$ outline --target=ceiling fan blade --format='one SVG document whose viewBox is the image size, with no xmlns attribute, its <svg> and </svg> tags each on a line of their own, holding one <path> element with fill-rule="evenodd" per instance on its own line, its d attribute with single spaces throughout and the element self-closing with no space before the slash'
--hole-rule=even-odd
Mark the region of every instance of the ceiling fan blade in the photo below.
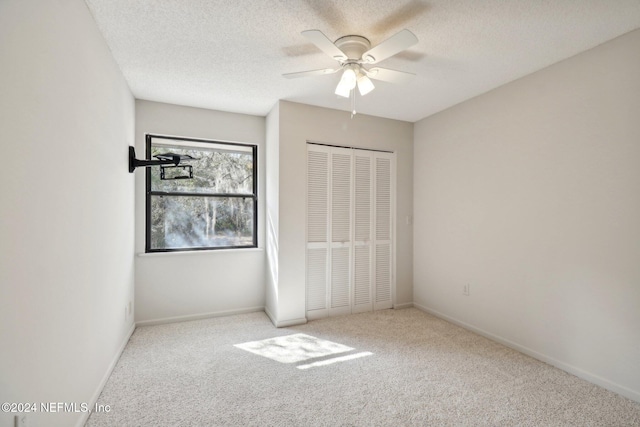
<svg viewBox="0 0 640 427">
<path fill-rule="evenodd" d="M 291 78 L 295 78 L 311 76 L 320 75 L 331 74 L 335 73 L 342 68 L 333 69 L 329 68 L 327 69 L 322 69 L 291 73 L 283 74 L 283 77 L 291 79 Z"/>
<path fill-rule="evenodd" d="M 418 42 L 417 38 L 411 31 L 404 29 L 363 54 L 362 59 L 367 63 L 373 64 L 379 62 L 392 56 L 412 46 Z"/>
<path fill-rule="evenodd" d="M 308 30 L 300 33 L 313 43 L 320 49 L 328 55 L 333 58 L 337 60 L 343 60 L 347 59 L 346 54 L 340 50 L 337 46 L 320 31 L 318 30 Z"/>
<path fill-rule="evenodd" d="M 416 74 L 394 70 L 384 68 L 376 67 L 366 71 L 366 73 L 369 78 L 393 83 L 405 83 L 410 81 Z"/>
</svg>

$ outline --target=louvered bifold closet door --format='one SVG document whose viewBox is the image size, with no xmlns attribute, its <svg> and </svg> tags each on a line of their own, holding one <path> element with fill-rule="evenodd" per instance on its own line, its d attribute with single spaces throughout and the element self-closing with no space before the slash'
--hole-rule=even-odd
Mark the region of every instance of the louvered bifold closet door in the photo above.
<svg viewBox="0 0 640 427">
<path fill-rule="evenodd" d="M 353 206 L 354 217 L 353 234 L 353 250 L 354 254 L 353 277 L 353 297 L 352 313 L 373 311 L 372 284 L 373 273 L 372 253 L 373 187 L 373 153 L 365 150 L 353 150 L 354 189 L 353 194 L 354 201 Z"/>
<path fill-rule="evenodd" d="M 329 242 L 330 176 L 330 147 L 309 145 L 307 157 L 307 231 L 306 268 L 306 304 L 307 318 L 312 319 L 326 317 L 329 312 L 327 303 L 329 295 L 329 260 L 330 246 Z"/>
<path fill-rule="evenodd" d="M 330 249 L 330 279 L 329 316 L 351 313 L 352 243 L 352 154 L 350 149 L 331 147 L 330 198 L 331 213 L 330 218 L 330 231 L 331 238 Z"/>
<path fill-rule="evenodd" d="M 392 291 L 393 287 L 393 245 L 392 232 L 394 223 L 393 216 L 393 208 L 395 204 L 393 188 L 394 159 L 392 153 L 380 153 L 376 152 L 373 159 L 375 184 L 374 199 L 374 242 L 373 246 L 374 256 L 374 310 L 391 308 L 393 299 Z"/>
<path fill-rule="evenodd" d="M 394 277 L 394 247 L 393 238 L 395 197 L 394 193 L 395 159 L 394 154 L 381 152 L 308 144 L 307 171 L 307 238 L 306 261 L 306 310 L 308 319 L 382 309 L 391 308 L 393 301 Z"/>
</svg>

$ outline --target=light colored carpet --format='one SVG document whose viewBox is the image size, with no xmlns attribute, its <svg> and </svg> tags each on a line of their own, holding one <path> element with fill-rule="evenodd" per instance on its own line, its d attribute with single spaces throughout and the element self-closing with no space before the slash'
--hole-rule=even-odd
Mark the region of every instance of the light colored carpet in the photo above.
<svg viewBox="0 0 640 427">
<path fill-rule="evenodd" d="M 623 397 L 416 309 L 382 311 L 318 320 L 301 326 L 279 329 L 273 327 L 264 313 L 257 313 L 156 326 L 139 327 L 133 335 L 98 401 L 102 405 L 111 405 L 111 412 L 92 414 L 86 426 L 472 426 L 640 426 L 640 405 Z M 289 344 L 297 346 L 291 359 L 286 359 Z M 305 334 L 294 337 L 270 340 L 294 334 Z"/>
</svg>

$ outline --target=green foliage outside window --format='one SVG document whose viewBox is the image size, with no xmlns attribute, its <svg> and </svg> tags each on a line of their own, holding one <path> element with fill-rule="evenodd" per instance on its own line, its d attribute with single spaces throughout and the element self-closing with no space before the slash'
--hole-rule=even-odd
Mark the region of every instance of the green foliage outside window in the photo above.
<svg viewBox="0 0 640 427">
<path fill-rule="evenodd" d="M 182 163 L 164 176 L 186 175 L 181 166 L 188 165 L 193 167 L 193 179 L 161 179 L 161 167 L 151 167 L 149 173 L 150 177 L 149 206 L 147 230 L 149 234 L 147 241 L 147 251 L 180 250 L 255 246 L 255 212 L 256 206 L 254 177 L 255 147 L 219 143 L 194 142 L 154 137 L 148 137 L 152 156 L 165 153 L 184 154 L 191 156 L 197 160 Z"/>
</svg>

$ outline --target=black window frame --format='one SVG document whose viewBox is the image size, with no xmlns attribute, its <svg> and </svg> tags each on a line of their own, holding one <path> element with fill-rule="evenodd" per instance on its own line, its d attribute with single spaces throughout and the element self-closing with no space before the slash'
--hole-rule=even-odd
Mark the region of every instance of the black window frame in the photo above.
<svg viewBox="0 0 640 427">
<path fill-rule="evenodd" d="M 183 252 L 224 250 L 235 249 L 249 249 L 258 247 L 258 168 L 257 145 L 253 144 L 221 141 L 196 138 L 180 137 L 152 134 L 145 134 L 146 159 L 151 159 L 151 151 L 152 139 L 167 139 L 167 140 L 215 144 L 251 148 L 253 159 L 252 194 L 218 193 L 204 193 L 152 191 L 151 186 L 151 167 L 145 168 L 145 183 L 146 187 L 145 204 L 145 253 Z M 202 247 L 176 248 L 151 248 L 151 202 L 152 196 L 168 196 L 223 197 L 240 198 L 244 199 L 251 198 L 253 201 L 253 240 L 252 245 L 232 246 Z"/>
</svg>

